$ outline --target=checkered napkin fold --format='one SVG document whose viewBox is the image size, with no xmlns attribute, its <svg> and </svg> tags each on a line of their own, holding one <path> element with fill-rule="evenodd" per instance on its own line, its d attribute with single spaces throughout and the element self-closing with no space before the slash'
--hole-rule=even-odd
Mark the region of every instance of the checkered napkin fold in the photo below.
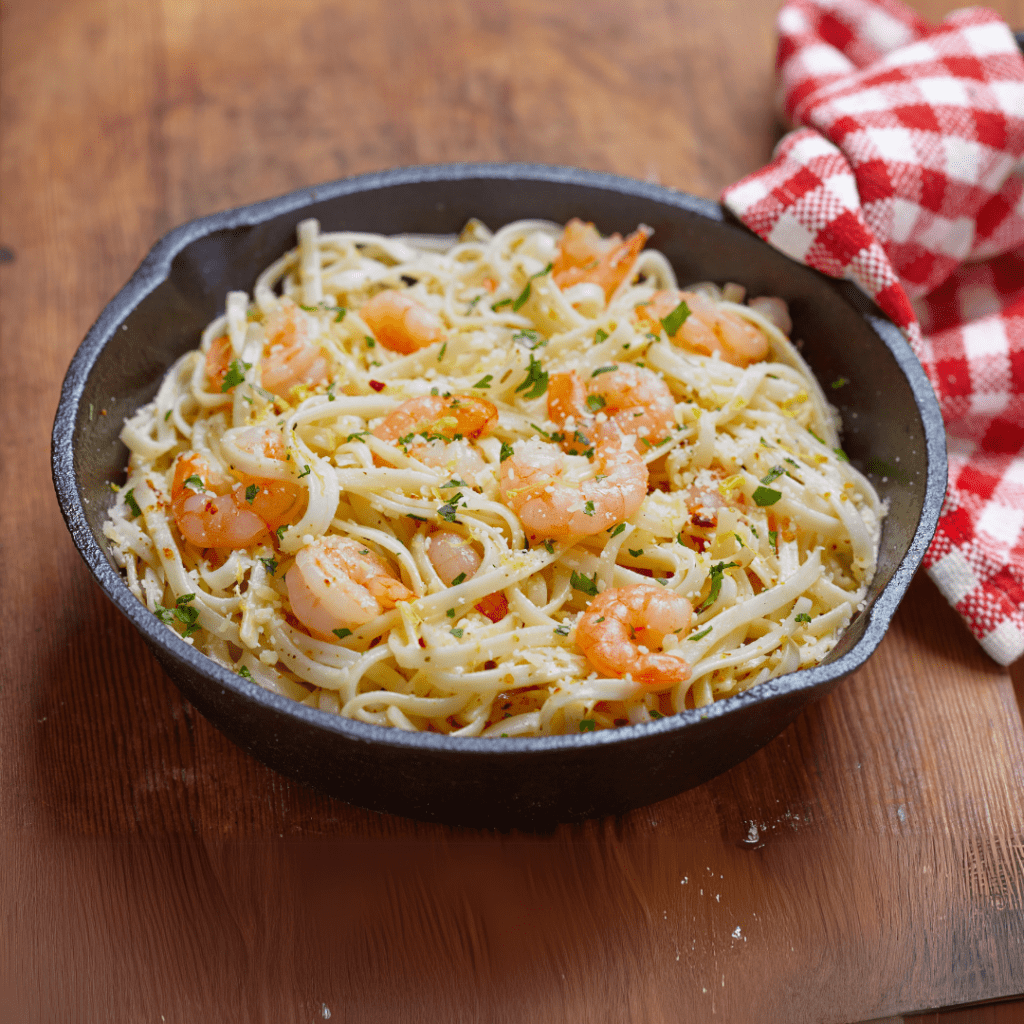
<svg viewBox="0 0 1024 1024">
<path fill-rule="evenodd" d="M 955 12 L 935 29 L 895 0 L 792 0 L 780 11 L 778 65 L 781 105 L 795 129 L 780 142 L 770 165 L 725 190 L 721 201 L 750 228 L 785 254 L 829 275 L 856 282 L 903 331 L 929 377 L 943 411 L 949 455 L 948 489 L 934 540 L 925 557 L 926 570 L 992 658 L 1007 665 L 1024 653 L 1024 58 L 1007 26 L 992 12 L 978 8 Z"/>
</svg>

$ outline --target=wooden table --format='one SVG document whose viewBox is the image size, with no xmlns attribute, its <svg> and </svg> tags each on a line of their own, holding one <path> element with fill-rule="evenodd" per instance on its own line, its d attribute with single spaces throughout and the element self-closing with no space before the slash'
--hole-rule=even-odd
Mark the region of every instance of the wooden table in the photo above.
<svg viewBox="0 0 1024 1024">
<path fill-rule="evenodd" d="M 662 2 L 295 0 L 291 3 L 92 0 L 8 0 L 2 6 L 2 357 L 2 637 L 0 659 L 0 1020 L 85 1021 L 855 1021 L 1024 993 L 1024 665 L 1004 671 L 987 659 L 925 577 L 916 579 L 883 646 L 864 668 L 751 760 L 701 788 L 635 813 L 535 836 L 462 831 L 369 813 L 307 791 L 244 756 L 191 709 L 91 579 L 63 527 L 48 477 L 49 432 L 61 378 L 85 330 L 159 236 L 182 220 L 372 168 L 453 160 L 518 160 L 575 164 L 659 181 L 706 196 L 766 161 L 777 136 L 771 111 L 775 0 Z M 1022 0 L 993 4 L 1013 25 L 1024 26 Z M 917 0 L 921 13 L 938 19 L 954 4 Z"/>
</svg>

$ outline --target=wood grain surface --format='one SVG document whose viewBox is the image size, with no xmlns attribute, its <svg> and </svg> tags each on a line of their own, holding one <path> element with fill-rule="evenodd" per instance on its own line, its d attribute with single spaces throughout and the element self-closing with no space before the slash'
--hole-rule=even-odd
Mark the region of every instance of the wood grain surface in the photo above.
<svg viewBox="0 0 1024 1024">
<path fill-rule="evenodd" d="M 0 1021 L 796 1021 L 861 1021 L 1024 994 L 1024 665 L 1004 671 L 987 659 L 925 577 L 915 580 L 884 643 L 867 665 L 752 759 L 703 787 L 631 814 L 531 836 L 455 830 L 362 811 L 302 788 L 246 757 L 192 710 L 92 580 L 65 531 L 49 481 L 49 432 L 65 368 L 89 325 L 163 232 L 193 217 L 332 178 L 397 165 L 454 160 L 520 160 L 572 164 L 645 178 L 708 196 L 766 161 L 779 134 L 772 117 L 775 0 L 432 1 L 5 0 L 0 8 L 0 240 L 2 641 L 0 645 Z M 1019 1005 L 922 1016 L 958 1024 L 1020 1020 Z M 992 4 L 1014 27 L 1024 26 L 1022 0 Z M 954 5 L 920 0 L 913 6 L 935 20 Z"/>
</svg>

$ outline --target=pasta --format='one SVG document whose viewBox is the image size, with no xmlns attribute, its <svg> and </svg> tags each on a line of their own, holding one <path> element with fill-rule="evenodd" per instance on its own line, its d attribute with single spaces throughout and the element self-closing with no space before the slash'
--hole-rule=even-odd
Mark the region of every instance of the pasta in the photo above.
<svg viewBox="0 0 1024 1024">
<path fill-rule="evenodd" d="M 839 449 L 837 416 L 787 334 L 788 314 L 779 299 L 746 297 L 740 285 L 695 284 L 682 290 L 665 255 L 645 247 L 650 229 L 603 239 L 590 224 L 521 220 L 493 232 L 472 220 L 457 238 L 323 232 L 311 219 L 297 225 L 298 245 L 259 275 L 252 294 L 229 292 L 224 311 L 168 372 L 154 399 L 126 421 L 121 435 L 131 457 L 104 529 L 114 558 L 140 601 L 209 658 L 269 690 L 328 712 L 384 726 L 470 736 L 525 736 L 615 728 L 703 706 L 822 659 L 861 606 L 876 563 L 883 508 L 874 490 Z"/>
</svg>

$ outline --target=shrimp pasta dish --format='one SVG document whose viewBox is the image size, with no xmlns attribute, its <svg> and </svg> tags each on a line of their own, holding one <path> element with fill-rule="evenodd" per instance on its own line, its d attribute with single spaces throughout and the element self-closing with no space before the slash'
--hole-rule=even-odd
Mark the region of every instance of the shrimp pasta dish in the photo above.
<svg viewBox="0 0 1024 1024">
<path fill-rule="evenodd" d="M 585 732 L 650 721 L 731 696 L 769 679 L 820 662 L 861 607 L 875 568 L 884 509 L 871 485 L 840 448 L 837 416 L 791 340 L 787 304 L 727 282 L 681 283 L 643 224 L 627 236 L 602 236 L 592 224 L 521 220 L 493 232 L 475 220 L 453 237 L 327 232 L 308 219 L 297 226 L 298 245 L 261 273 L 252 294 L 233 292 L 194 350 L 177 359 L 152 401 L 127 420 L 121 435 L 131 458 L 103 531 L 135 597 L 197 650 L 253 683 L 326 712 L 384 726 L 470 736 L 513 737 Z"/>
</svg>

